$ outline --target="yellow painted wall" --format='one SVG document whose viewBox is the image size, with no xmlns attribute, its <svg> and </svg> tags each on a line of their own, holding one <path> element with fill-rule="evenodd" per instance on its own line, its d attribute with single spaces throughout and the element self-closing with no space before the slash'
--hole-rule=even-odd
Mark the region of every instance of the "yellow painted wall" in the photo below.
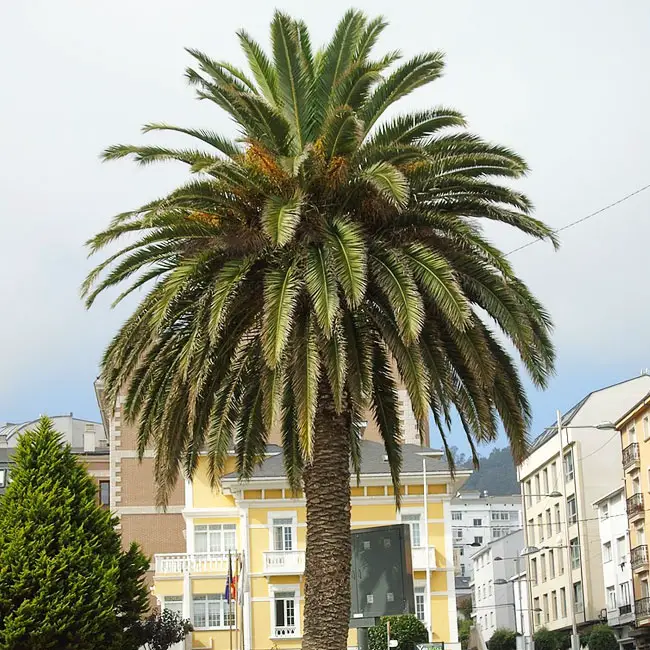
<svg viewBox="0 0 650 650">
<path fill-rule="evenodd" d="M 432 596 L 431 601 L 432 629 L 434 637 L 433 641 L 449 641 L 449 626 L 448 603 L 448 598 L 445 596 Z"/>
<path fill-rule="evenodd" d="M 229 630 L 207 630 L 203 631 L 194 631 L 192 634 L 192 647 L 197 649 L 200 648 L 219 650 L 230 648 L 230 634 Z M 233 649 L 239 648 L 238 631 L 233 629 L 232 640 L 232 645 Z"/>
<path fill-rule="evenodd" d="M 225 495 L 218 490 L 213 489 L 210 483 L 208 472 L 207 459 L 201 457 L 193 481 L 193 503 L 190 505 L 195 508 L 216 508 L 235 507 L 235 502 L 233 497 L 229 495 Z M 226 462 L 226 473 L 232 472 L 235 468 L 235 458 L 228 458 Z"/>
<path fill-rule="evenodd" d="M 183 579 L 177 580 L 156 580 L 154 594 L 159 597 L 170 596 L 176 596 L 183 595 Z"/>
</svg>

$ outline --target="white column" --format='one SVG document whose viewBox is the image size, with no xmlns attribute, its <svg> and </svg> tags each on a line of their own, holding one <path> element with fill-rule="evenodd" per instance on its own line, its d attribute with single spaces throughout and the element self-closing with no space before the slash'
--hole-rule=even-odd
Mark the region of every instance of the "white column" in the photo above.
<svg viewBox="0 0 650 650">
<path fill-rule="evenodd" d="M 251 606 L 250 583 L 251 559 L 249 537 L 249 532 L 248 509 L 240 505 L 240 527 L 241 545 L 244 562 L 244 569 L 245 573 L 239 587 L 242 591 L 243 597 L 243 618 L 242 622 L 243 628 L 241 631 L 244 641 L 244 650 L 252 650 L 252 617 Z"/>
<path fill-rule="evenodd" d="M 453 648 L 459 648 L 458 639 L 457 608 L 456 603 L 455 580 L 455 573 L 453 561 L 453 542 L 451 534 L 445 534 L 445 552 L 448 600 L 448 613 L 449 635 L 448 643 Z M 452 526 L 450 495 L 443 500 L 443 513 L 445 532 L 451 533 L 451 524 Z"/>
</svg>

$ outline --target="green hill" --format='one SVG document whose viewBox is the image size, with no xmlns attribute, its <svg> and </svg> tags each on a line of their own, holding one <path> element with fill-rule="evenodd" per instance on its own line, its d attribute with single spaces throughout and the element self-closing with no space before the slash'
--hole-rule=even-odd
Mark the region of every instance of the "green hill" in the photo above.
<svg viewBox="0 0 650 650">
<path fill-rule="evenodd" d="M 480 466 L 462 487 L 462 491 L 475 490 L 486 491 L 490 496 L 520 494 L 520 488 L 516 474 L 516 469 L 508 447 L 501 449 L 493 449 L 488 456 L 480 456 Z M 473 462 L 455 448 L 454 454 L 458 467 L 473 469 Z"/>
</svg>

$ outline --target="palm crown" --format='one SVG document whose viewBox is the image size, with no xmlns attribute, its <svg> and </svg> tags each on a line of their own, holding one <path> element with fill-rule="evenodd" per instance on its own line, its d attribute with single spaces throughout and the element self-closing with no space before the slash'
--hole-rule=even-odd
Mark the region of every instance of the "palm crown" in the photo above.
<svg viewBox="0 0 650 650">
<path fill-rule="evenodd" d="M 554 240 L 553 231 L 531 216 L 528 198 L 494 179 L 519 177 L 526 172 L 526 163 L 509 149 L 486 142 L 464 130 L 464 116 L 444 106 L 381 120 L 397 101 L 441 75 L 444 57 L 436 51 L 401 62 L 398 52 L 373 60 L 370 53 L 386 23 L 351 10 L 344 16 L 328 46 L 314 53 L 304 24 L 278 12 L 272 21 L 272 57 L 243 31 L 238 34 L 250 73 L 190 49 L 197 66 L 186 71 L 200 98 L 213 102 L 231 116 L 240 134 L 234 141 L 208 130 L 149 123 L 144 129 L 178 131 L 198 140 L 201 148 L 173 149 L 155 146 L 113 146 L 104 153 L 106 160 L 132 156 L 141 164 L 170 160 L 184 161 L 197 178 L 157 201 L 115 217 L 109 228 L 89 241 L 92 253 L 134 232 L 140 237 L 109 257 L 91 272 L 82 289 L 89 306 L 104 289 L 132 281 L 116 302 L 150 281 L 154 284 L 106 350 L 101 371 L 111 398 L 126 388 L 125 415 L 139 422 L 140 448 L 155 444 L 157 477 L 163 499 L 179 473 L 179 457 L 190 474 L 206 446 L 213 478 L 217 481 L 234 438 L 240 472 L 247 477 L 263 456 L 270 429 L 280 427 L 289 479 L 296 487 L 313 450 L 315 412 L 320 399 L 330 399 L 338 412 L 348 414 L 352 463 L 358 467 L 359 437 L 355 425 L 369 408 L 385 442 L 395 483 L 398 479 L 401 455 L 395 367 L 408 392 L 417 421 L 424 426 L 431 410 L 443 439 L 455 409 L 471 442 L 494 439 L 501 419 L 516 458 L 525 454 L 529 409 L 514 360 L 498 339 L 509 339 L 535 384 L 543 387 L 554 365 L 549 317 L 501 253 L 482 235 L 479 219 L 504 222 L 532 236 Z"/>
</svg>

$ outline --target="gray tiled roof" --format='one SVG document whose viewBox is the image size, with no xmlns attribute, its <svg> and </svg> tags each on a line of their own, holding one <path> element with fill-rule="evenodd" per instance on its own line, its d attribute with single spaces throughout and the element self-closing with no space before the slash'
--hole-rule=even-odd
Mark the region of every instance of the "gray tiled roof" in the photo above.
<svg viewBox="0 0 650 650">
<path fill-rule="evenodd" d="M 409 474 L 420 474 L 422 470 L 422 459 L 425 454 L 433 454 L 426 458 L 427 472 L 449 472 L 448 464 L 440 451 L 416 445 L 403 445 L 402 450 L 403 454 L 402 475 Z M 373 475 L 390 474 L 388 463 L 384 460 L 385 452 L 383 443 L 370 441 L 363 441 L 361 445 L 361 454 L 362 458 L 361 469 L 361 475 Z M 285 476 L 282 456 L 280 447 L 271 448 L 267 450 L 274 455 L 267 458 L 253 473 L 252 480 L 267 478 L 279 478 Z M 232 473 L 225 476 L 224 480 L 235 480 L 239 478 L 238 473 Z"/>
</svg>

